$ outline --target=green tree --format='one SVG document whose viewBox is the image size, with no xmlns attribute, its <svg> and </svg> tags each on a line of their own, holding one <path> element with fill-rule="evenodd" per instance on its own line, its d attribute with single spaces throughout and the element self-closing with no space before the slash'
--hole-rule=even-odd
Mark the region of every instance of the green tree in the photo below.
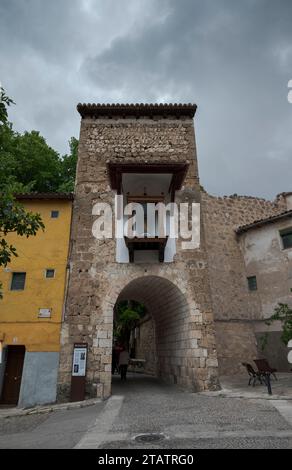
<svg viewBox="0 0 292 470">
<path fill-rule="evenodd" d="M 5 91 L 3 87 L 0 87 L 0 123 L 3 125 L 8 123 L 8 109 L 7 109 L 11 104 L 15 104 L 12 99 L 7 96 Z"/>
<path fill-rule="evenodd" d="M 117 306 L 116 312 L 116 316 L 114 322 L 114 336 L 121 342 L 125 344 L 129 347 L 130 338 L 131 332 L 139 323 L 141 319 L 145 314 L 145 306 L 139 302 L 131 301 L 121 301 Z"/>
<path fill-rule="evenodd" d="M 74 190 L 74 186 L 77 160 L 78 140 L 72 136 L 69 142 L 70 153 L 62 157 L 52 148 L 48 144 L 38 131 L 34 130 L 30 132 L 19 133 L 14 130 L 12 125 L 8 120 L 8 116 L 7 107 L 14 103 L 10 98 L 9 99 L 2 88 L 1 90 L 0 123 L 0 187 L 7 184 L 20 183 L 22 186 L 22 191 L 47 192 L 70 192 Z"/>
<path fill-rule="evenodd" d="M 17 182 L 35 192 L 72 192 L 74 188 L 76 170 L 78 146 L 78 140 L 72 137 L 69 143 L 70 149 L 70 153 L 61 158 L 55 150 L 48 146 L 44 138 L 36 131 L 27 132 L 20 134 L 14 131 L 11 124 L 9 123 L 1 127 L 0 134 L 0 185 L 10 182 Z"/>
<path fill-rule="evenodd" d="M 62 182 L 61 177 L 61 160 L 59 154 L 54 150 L 48 146 L 44 138 L 40 135 L 38 131 L 33 131 L 29 132 L 26 132 L 22 135 L 18 134 L 15 136 L 16 142 L 15 157 L 16 163 L 14 171 L 14 175 L 17 181 L 25 185 L 29 184 L 33 184 L 33 191 L 40 192 L 53 192 L 58 191 L 59 186 Z"/>
<path fill-rule="evenodd" d="M 14 138 L 12 127 L 10 124 L 2 124 L 0 127 L 0 187 L 2 188 L 3 186 L 16 181 L 15 173 L 15 169 L 16 163 L 14 156 L 14 150 L 13 146 L 14 144 L 13 140 Z"/>
<path fill-rule="evenodd" d="M 271 325 L 274 321 L 280 321 L 282 325 L 282 332 L 281 339 L 284 344 L 287 345 L 288 343 L 292 338 L 292 310 L 287 304 L 279 303 L 277 307 L 275 308 L 275 312 L 266 322 L 267 325 Z"/>
<path fill-rule="evenodd" d="M 277 307 L 274 309 L 274 313 L 265 323 L 269 326 L 275 321 L 280 321 L 282 326 L 282 330 L 281 339 L 283 343 L 287 346 L 290 340 L 292 340 L 292 310 L 287 304 L 279 303 Z M 265 333 L 261 338 L 261 349 L 264 350 L 267 345 L 268 341 L 268 333 Z"/>
<path fill-rule="evenodd" d="M 14 158 L 15 146 L 14 132 L 12 128 L 12 124 L 8 120 L 8 114 L 7 109 L 13 102 L 6 94 L 3 88 L 0 88 L 0 189 L 16 181 L 16 179 L 13 175 L 15 171 L 15 167 L 16 163 Z"/>
<path fill-rule="evenodd" d="M 73 192 L 74 188 L 76 173 L 77 160 L 78 156 L 78 148 L 79 140 L 72 136 L 69 142 L 70 153 L 63 156 L 61 163 L 61 183 L 59 187 L 59 191 L 64 192 Z"/>
<path fill-rule="evenodd" d="M 27 212 L 15 199 L 13 195 L 14 191 L 25 188 L 22 183 L 19 183 L 9 174 L 6 179 L 1 174 L 0 197 L 0 266 L 6 267 L 13 256 L 17 256 L 17 252 L 15 247 L 7 242 L 5 238 L 9 233 L 15 233 L 20 236 L 24 236 L 28 237 L 36 234 L 39 229 L 45 229 L 40 214 L 35 214 L 31 212 Z M 1 89 L 0 100 L 0 139 L 6 132 L 10 133 L 11 127 L 7 119 L 7 107 L 13 102 L 6 95 L 3 89 Z M 14 168 L 13 153 L 10 161 L 9 156 L 9 152 L 7 147 L 4 158 L 0 160 L 0 164 L 2 165 L 5 157 L 6 168 Z M 0 283 L 0 299 L 2 296 Z M 0 142 L 0 154 L 1 152 L 1 140 Z"/>
</svg>

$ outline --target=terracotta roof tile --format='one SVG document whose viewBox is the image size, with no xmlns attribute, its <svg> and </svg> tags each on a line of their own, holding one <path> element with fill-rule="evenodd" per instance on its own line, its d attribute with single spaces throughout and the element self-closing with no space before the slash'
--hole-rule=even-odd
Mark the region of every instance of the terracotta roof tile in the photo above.
<svg viewBox="0 0 292 470">
<path fill-rule="evenodd" d="M 79 103 L 76 107 L 82 118 L 89 117 L 97 117 L 108 116 L 106 117 L 119 116 L 123 117 L 130 116 L 138 117 L 143 116 L 177 116 L 177 117 L 181 116 L 194 117 L 197 107 L 195 104 L 188 103 L 188 104 L 177 103 L 173 104 L 157 103 L 151 104 L 153 103 L 146 104 L 142 103 L 130 104 L 111 104 L 91 103 L 85 104 Z"/>
<path fill-rule="evenodd" d="M 15 198 L 18 200 L 26 200 L 35 199 L 39 200 L 41 199 L 43 200 L 48 199 L 73 200 L 74 198 L 74 194 L 72 193 L 40 193 L 34 192 L 36 193 L 31 193 L 15 194 Z"/>
<path fill-rule="evenodd" d="M 279 214 L 255 221 L 249 224 L 238 227 L 235 231 L 238 235 L 248 231 L 248 230 L 256 228 L 261 227 L 267 224 L 273 223 L 286 218 L 292 217 L 292 210 L 288 210 Z"/>
</svg>

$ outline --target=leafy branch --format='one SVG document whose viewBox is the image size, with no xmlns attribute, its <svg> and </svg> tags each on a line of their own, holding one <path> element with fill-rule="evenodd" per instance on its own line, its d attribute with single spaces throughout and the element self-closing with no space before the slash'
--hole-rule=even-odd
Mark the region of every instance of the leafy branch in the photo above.
<svg viewBox="0 0 292 470">
<path fill-rule="evenodd" d="M 120 340 L 120 341 L 129 345 L 129 343 L 131 332 L 139 323 L 139 322 L 145 313 L 145 306 L 139 302 L 131 301 L 121 301 L 117 306 L 116 313 L 116 317 L 114 323 L 114 336 Z"/>
<path fill-rule="evenodd" d="M 3 87 L 0 87 L 0 123 L 5 124 L 9 123 L 8 122 L 8 113 L 7 109 L 11 104 L 15 104 L 13 100 L 7 96 Z"/>
<path fill-rule="evenodd" d="M 287 346 L 290 340 L 292 340 L 292 309 L 287 304 L 279 303 L 277 307 L 274 310 L 275 313 L 265 322 L 267 326 L 271 326 L 274 321 L 280 321 L 282 326 L 282 330 L 281 339 L 283 343 Z M 261 339 L 261 349 L 264 350 L 267 345 L 268 339 L 268 333 L 265 333 Z"/>
<path fill-rule="evenodd" d="M 0 192 L 0 266 L 6 267 L 11 261 L 12 257 L 18 257 L 17 252 L 15 247 L 7 241 L 4 237 L 10 233 L 15 233 L 20 236 L 35 236 L 38 230 L 40 229 L 44 230 L 44 225 L 41 218 L 41 215 L 37 213 L 28 212 L 16 201 L 11 193 L 8 190 Z M 1 290 L 2 286 L 0 283 L 0 298 L 2 298 Z"/>
</svg>

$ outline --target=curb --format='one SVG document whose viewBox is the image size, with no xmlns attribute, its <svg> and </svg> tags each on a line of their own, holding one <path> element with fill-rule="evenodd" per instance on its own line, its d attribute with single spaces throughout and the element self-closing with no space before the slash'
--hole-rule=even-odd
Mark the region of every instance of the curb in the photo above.
<svg viewBox="0 0 292 470">
<path fill-rule="evenodd" d="M 50 413 L 52 412 L 68 410 L 85 408 L 86 407 L 93 406 L 104 401 L 102 399 L 90 399 L 79 402 L 55 404 L 51 405 L 34 407 L 35 408 L 19 409 L 7 410 L 7 415 L 5 411 L 0 409 L 0 420 L 3 419 L 33 415 Z"/>
<path fill-rule="evenodd" d="M 252 394 L 236 392 L 233 392 L 226 389 L 224 389 L 218 392 L 199 392 L 200 395 L 205 396 L 211 397 L 228 398 L 235 398 L 244 399 L 251 400 L 249 399 L 260 400 L 281 400 L 292 401 L 292 396 L 280 395 L 277 394 L 273 395 L 266 395 Z"/>
</svg>

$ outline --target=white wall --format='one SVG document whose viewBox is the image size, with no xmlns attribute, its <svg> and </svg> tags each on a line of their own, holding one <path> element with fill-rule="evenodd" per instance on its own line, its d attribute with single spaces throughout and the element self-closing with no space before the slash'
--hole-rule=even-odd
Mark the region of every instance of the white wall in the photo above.
<svg viewBox="0 0 292 470">
<path fill-rule="evenodd" d="M 257 276 L 258 291 L 250 292 L 250 297 L 251 301 L 258 302 L 261 307 L 263 319 L 273 315 L 274 307 L 280 302 L 288 304 L 292 302 L 292 248 L 283 250 L 280 230 L 292 227 L 292 219 L 289 219 L 268 224 L 260 228 L 252 229 L 241 236 L 241 248 L 243 253 L 246 269 L 246 276 Z"/>
</svg>

